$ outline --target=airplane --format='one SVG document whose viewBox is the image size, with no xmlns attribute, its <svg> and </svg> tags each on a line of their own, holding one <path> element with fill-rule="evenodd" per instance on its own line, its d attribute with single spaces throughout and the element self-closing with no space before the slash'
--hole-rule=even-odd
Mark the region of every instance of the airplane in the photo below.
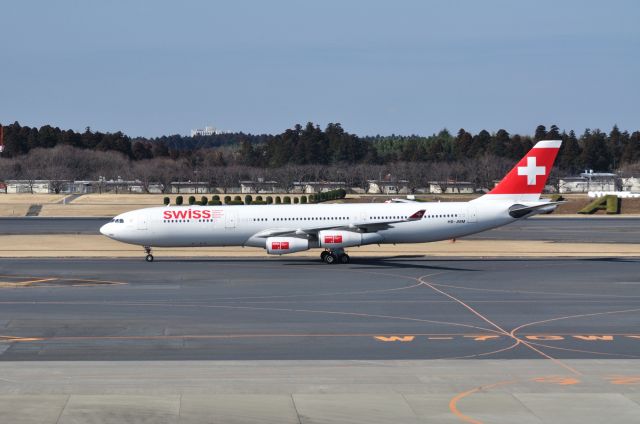
<svg viewBox="0 0 640 424">
<path fill-rule="evenodd" d="M 145 208 L 120 214 L 99 229 L 102 234 L 114 240 L 144 247 L 147 262 L 153 262 L 152 247 L 242 246 L 263 247 L 269 255 L 282 255 L 317 248 L 323 249 L 320 256 L 326 264 L 347 263 L 351 260 L 344 248 L 375 244 L 418 243 L 454 239 L 502 226 L 534 215 L 553 211 L 559 204 L 540 197 L 561 145 L 561 140 L 544 140 L 536 143 L 533 147 L 489 193 L 468 202 L 441 202 L 437 203 L 407 201 L 390 203 L 262 205 L 188 206 L 172 206 Z"/>
</svg>

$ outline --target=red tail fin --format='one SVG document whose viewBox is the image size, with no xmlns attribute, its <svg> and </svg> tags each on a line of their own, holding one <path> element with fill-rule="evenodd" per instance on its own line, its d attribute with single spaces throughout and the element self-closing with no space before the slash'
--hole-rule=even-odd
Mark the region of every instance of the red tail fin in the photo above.
<svg viewBox="0 0 640 424">
<path fill-rule="evenodd" d="M 483 198 L 500 198 L 518 200 L 538 200 L 543 190 L 554 163 L 562 142 L 561 140 L 544 140 L 539 142 L 528 152 L 487 196 L 483 196 Z"/>
</svg>

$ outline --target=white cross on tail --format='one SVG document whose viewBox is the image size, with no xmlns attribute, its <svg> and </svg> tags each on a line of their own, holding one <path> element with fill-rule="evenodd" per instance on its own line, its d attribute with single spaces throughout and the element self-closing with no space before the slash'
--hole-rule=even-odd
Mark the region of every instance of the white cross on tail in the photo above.
<svg viewBox="0 0 640 424">
<path fill-rule="evenodd" d="M 518 167 L 518 176 L 527 176 L 527 185 L 536 185 L 537 181 L 537 176 L 544 176 L 546 173 L 546 168 L 543 166 L 536 166 L 536 157 L 527 157 L 527 165 Z"/>
</svg>

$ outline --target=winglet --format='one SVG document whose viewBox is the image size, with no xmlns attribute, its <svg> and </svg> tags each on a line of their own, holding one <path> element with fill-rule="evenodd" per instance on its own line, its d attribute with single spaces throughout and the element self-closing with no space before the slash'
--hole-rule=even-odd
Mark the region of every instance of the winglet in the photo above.
<svg viewBox="0 0 640 424">
<path fill-rule="evenodd" d="M 426 211 L 426 210 L 423 209 L 416 212 L 410 216 L 409 217 L 408 219 L 411 220 L 417 220 L 422 219 Z"/>
</svg>

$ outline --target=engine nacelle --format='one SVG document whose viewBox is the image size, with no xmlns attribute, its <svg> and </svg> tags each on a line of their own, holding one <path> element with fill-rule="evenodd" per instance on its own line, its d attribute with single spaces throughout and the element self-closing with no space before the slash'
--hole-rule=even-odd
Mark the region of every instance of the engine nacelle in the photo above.
<svg viewBox="0 0 640 424">
<path fill-rule="evenodd" d="M 306 239 L 291 237 L 270 237 L 266 239 L 266 245 L 267 253 L 279 255 L 292 253 L 307 250 L 309 249 L 309 241 Z"/>
<path fill-rule="evenodd" d="M 341 248 L 345 247 L 358 246 L 362 244 L 362 233 L 352 232 L 353 231 L 330 230 L 323 230 L 318 232 L 319 246 L 326 248 Z"/>
</svg>

